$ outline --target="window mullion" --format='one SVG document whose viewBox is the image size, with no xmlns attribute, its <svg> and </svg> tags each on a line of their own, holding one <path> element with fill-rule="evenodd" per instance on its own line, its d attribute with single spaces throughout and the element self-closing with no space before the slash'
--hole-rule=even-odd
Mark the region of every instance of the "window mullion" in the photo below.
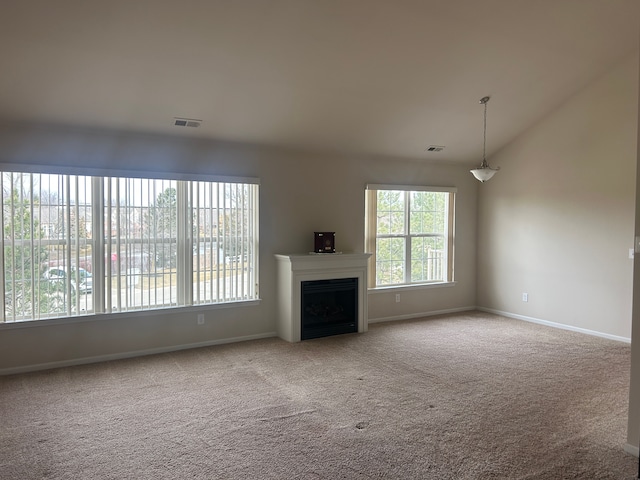
<svg viewBox="0 0 640 480">
<path fill-rule="evenodd" d="M 39 265 L 36 265 L 37 262 L 35 246 L 36 237 L 35 220 L 35 214 L 34 189 L 35 185 L 34 180 L 34 174 L 29 174 L 29 208 L 29 215 L 28 215 L 30 223 L 28 227 L 30 238 L 29 253 L 31 261 L 30 262 L 30 270 L 29 274 L 31 278 L 31 287 L 32 305 L 38 306 L 38 311 L 33 307 L 33 316 L 39 318 L 41 314 L 41 305 L 36 300 L 38 293 L 40 281 L 38 283 L 36 275 L 39 275 Z"/>
<path fill-rule="evenodd" d="M 177 286 L 178 284 L 177 301 L 179 305 L 190 305 L 192 300 L 193 282 L 192 267 L 191 224 L 189 217 L 190 206 L 189 197 L 191 193 L 189 182 L 183 181 L 178 181 L 177 186 Z"/>
<path fill-rule="evenodd" d="M 90 242 L 92 254 L 91 258 L 92 266 L 92 289 L 93 309 L 95 313 L 103 313 L 105 310 L 105 258 L 107 258 L 105 251 L 105 210 L 104 183 L 102 177 L 91 177 L 91 197 L 92 233 Z"/>
<path fill-rule="evenodd" d="M 411 238 L 410 231 L 411 233 L 410 216 L 410 192 L 405 190 L 404 195 L 404 223 L 405 255 L 404 259 L 405 265 L 404 276 L 404 280 L 407 284 L 411 282 Z"/>
</svg>

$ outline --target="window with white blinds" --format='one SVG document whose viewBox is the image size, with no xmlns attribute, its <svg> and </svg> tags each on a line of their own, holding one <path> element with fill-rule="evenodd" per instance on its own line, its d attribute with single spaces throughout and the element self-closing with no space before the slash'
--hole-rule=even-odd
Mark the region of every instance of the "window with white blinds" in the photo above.
<svg viewBox="0 0 640 480">
<path fill-rule="evenodd" d="M 3 229 L 1 262 L 3 308 L 1 321 L 10 322 L 90 314 L 146 310 L 168 307 L 248 301 L 258 299 L 258 182 L 229 181 L 225 182 L 90 176 L 20 172 L 2 172 L 0 183 L 2 189 L 1 210 Z"/>
</svg>

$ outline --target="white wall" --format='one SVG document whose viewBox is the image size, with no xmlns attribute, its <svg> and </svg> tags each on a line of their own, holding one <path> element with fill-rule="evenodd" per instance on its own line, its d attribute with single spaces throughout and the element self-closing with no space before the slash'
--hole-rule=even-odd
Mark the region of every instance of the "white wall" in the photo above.
<svg viewBox="0 0 640 480">
<path fill-rule="evenodd" d="M 478 305 L 488 309 L 628 339 L 631 335 L 632 272 L 633 263 L 628 254 L 633 245 L 634 232 L 638 117 L 638 59 L 636 55 L 573 97 L 490 159 L 490 164 L 501 166 L 501 171 L 489 182 L 480 186 L 478 226 Z M 522 292 L 528 293 L 529 302 L 522 302 Z"/>
<path fill-rule="evenodd" d="M 633 273 L 634 279 L 633 295 L 632 322 L 632 344 L 630 378 L 629 410 L 628 419 L 627 442 L 627 449 L 632 452 L 638 454 L 639 452 L 638 448 L 640 444 L 640 254 L 634 258 L 634 269 Z M 635 236 L 640 238 L 640 188 L 640 168 L 637 168 L 636 175 L 636 205 L 635 228 Z M 638 139 L 640 139 L 640 101 L 638 107 Z M 640 167 L 640 141 L 638 142 L 637 159 L 638 164 Z M 640 80 L 637 86 L 640 94 Z"/>
<path fill-rule="evenodd" d="M 187 345 L 273 335 L 276 329 L 275 253 L 303 253 L 313 249 L 313 231 L 336 231 L 336 247 L 342 251 L 362 252 L 364 247 L 364 188 L 367 183 L 385 183 L 422 184 L 457 187 L 456 256 L 456 286 L 446 289 L 414 290 L 403 293 L 403 300 L 398 305 L 389 295 L 377 295 L 370 300 L 369 313 L 372 318 L 385 318 L 459 309 L 475 305 L 475 262 L 477 185 L 466 168 L 393 158 L 353 157 L 338 154 L 289 151 L 185 138 L 38 125 L 0 125 L 0 163 L 57 165 L 108 169 L 260 177 L 260 304 L 255 306 L 219 309 L 202 307 L 185 310 L 176 309 L 153 313 L 109 315 L 61 325 L 43 321 L 20 325 L 0 325 L 0 373 L 85 358 L 128 355 L 136 352 L 169 349 Z M 196 326 L 196 312 L 205 312 L 206 325 Z"/>
</svg>

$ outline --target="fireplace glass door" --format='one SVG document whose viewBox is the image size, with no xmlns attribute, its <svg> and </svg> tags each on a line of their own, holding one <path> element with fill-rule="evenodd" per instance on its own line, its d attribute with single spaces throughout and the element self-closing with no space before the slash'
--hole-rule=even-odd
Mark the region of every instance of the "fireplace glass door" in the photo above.
<svg viewBox="0 0 640 480">
<path fill-rule="evenodd" d="M 306 281 L 301 282 L 302 286 L 301 305 L 301 340 L 346 333 L 354 333 L 358 331 L 358 278 L 342 278 L 338 279 Z"/>
</svg>

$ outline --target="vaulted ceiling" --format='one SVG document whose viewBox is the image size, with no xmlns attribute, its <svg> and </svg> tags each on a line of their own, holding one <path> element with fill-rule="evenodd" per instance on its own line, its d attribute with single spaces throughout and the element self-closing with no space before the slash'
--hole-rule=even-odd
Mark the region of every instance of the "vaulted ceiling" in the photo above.
<svg viewBox="0 0 640 480">
<path fill-rule="evenodd" d="M 103 0 L 7 0 L 0 12 L 0 120 L 54 123 L 210 138 L 300 148 L 323 149 L 361 154 L 378 154 L 473 164 L 481 159 L 483 111 L 478 99 L 489 94 L 487 144 L 489 155 L 514 138 L 600 75 L 639 52 L 640 0 Z M 199 128 L 173 127 L 174 116 L 203 120 Z M 428 145 L 446 146 L 442 153 L 425 152 Z"/>
</svg>

